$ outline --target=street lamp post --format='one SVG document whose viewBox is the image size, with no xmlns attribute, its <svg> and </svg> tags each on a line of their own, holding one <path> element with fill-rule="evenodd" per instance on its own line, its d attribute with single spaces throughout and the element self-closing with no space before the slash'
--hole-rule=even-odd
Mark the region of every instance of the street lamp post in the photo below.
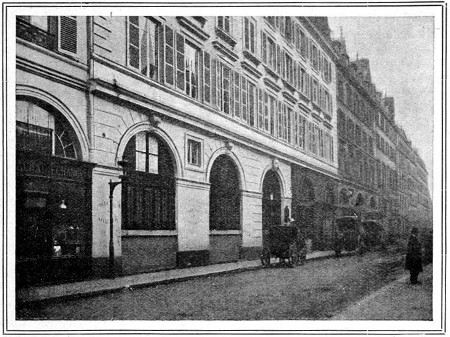
<svg viewBox="0 0 450 337">
<path fill-rule="evenodd" d="M 125 168 L 128 161 L 122 160 L 117 163 L 124 168 L 124 175 L 118 176 L 121 180 L 117 182 L 110 180 L 109 185 L 110 191 L 109 195 L 110 203 L 110 228 L 109 251 L 109 278 L 116 278 L 115 262 L 114 243 L 114 230 L 113 207 L 113 194 L 116 187 L 121 184 L 126 182 L 126 170 Z"/>
</svg>

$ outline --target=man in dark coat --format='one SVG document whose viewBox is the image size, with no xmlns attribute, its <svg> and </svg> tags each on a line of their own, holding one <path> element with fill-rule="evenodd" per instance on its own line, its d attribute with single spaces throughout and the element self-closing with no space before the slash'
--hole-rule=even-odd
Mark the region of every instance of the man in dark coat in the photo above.
<svg viewBox="0 0 450 337">
<path fill-rule="evenodd" d="M 421 249 L 422 251 L 421 244 L 417 238 L 418 232 L 418 228 L 412 227 L 411 234 L 408 243 L 407 249 L 405 269 L 410 271 L 410 280 L 411 284 L 420 284 L 418 277 L 419 273 L 423 271 L 422 264 L 422 254 Z"/>
</svg>

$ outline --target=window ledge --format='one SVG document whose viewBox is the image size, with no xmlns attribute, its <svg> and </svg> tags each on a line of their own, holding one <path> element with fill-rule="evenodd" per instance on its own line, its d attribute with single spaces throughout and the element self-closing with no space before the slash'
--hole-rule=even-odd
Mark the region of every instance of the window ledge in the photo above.
<svg viewBox="0 0 450 337">
<path fill-rule="evenodd" d="M 185 17 L 180 16 L 176 18 L 178 19 L 177 20 L 181 26 L 182 26 L 197 37 L 204 41 L 208 40 L 211 36 L 205 32 L 201 29 L 196 26 L 192 23 Z"/>
<path fill-rule="evenodd" d="M 290 102 L 290 103 L 295 104 L 297 103 L 297 101 L 293 95 L 289 92 L 287 91 L 283 91 L 282 94 L 284 98 Z"/>
<path fill-rule="evenodd" d="M 262 73 L 258 71 L 254 65 L 249 63 L 245 61 L 242 61 L 241 64 L 243 69 L 247 71 L 258 79 L 262 77 Z"/>
<path fill-rule="evenodd" d="M 255 66 L 258 66 L 261 62 L 258 58 L 249 51 L 248 50 L 244 50 L 243 53 L 244 57 L 251 61 Z"/>
<path fill-rule="evenodd" d="M 281 91 L 281 87 L 280 87 L 273 81 L 269 78 L 265 77 L 267 78 L 264 78 L 264 84 L 269 88 L 277 92 L 279 92 Z"/>
<path fill-rule="evenodd" d="M 298 107 L 299 107 L 301 111 L 306 113 L 309 114 L 311 113 L 311 110 L 305 105 L 301 103 L 298 103 Z"/>
<path fill-rule="evenodd" d="M 238 55 L 231 50 L 226 46 L 219 41 L 215 40 L 217 41 L 213 41 L 213 47 L 227 57 L 233 62 L 237 61 L 239 59 Z"/>
<path fill-rule="evenodd" d="M 280 78 L 278 74 L 277 74 L 270 68 L 266 65 L 264 65 L 265 70 L 268 75 L 269 75 L 276 81 Z"/>
<path fill-rule="evenodd" d="M 217 37 L 218 37 L 227 43 L 233 48 L 237 44 L 237 40 L 236 40 L 232 37 L 226 32 L 220 28 L 216 26 L 215 30 Z"/>
<path fill-rule="evenodd" d="M 310 99 L 306 96 L 300 92 L 298 92 L 300 98 L 304 101 L 308 103 L 310 102 Z"/>
<path fill-rule="evenodd" d="M 177 231 L 175 230 L 122 230 L 122 237 L 143 236 L 177 236 Z"/>
<path fill-rule="evenodd" d="M 295 90 L 295 87 L 287 81 L 283 79 L 282 80 L 282 81 L 284 85 L 285 88 L 289 90 L 291 94 L 294 94 Z"/>
<path fill-rule="evenodd" d="M 241 235 L 241 230 L 210 230 L 210 235 Z"/>
</svg>

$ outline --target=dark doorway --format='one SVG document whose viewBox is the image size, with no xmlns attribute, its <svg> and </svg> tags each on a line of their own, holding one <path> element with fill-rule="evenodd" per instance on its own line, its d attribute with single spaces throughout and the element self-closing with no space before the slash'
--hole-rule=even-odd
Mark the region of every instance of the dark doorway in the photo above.
<svg viewBox="0 0 450 337">
<path fill-rule="evenodd" d="M 267 244 L 266 243 L 268 230 L 273 226 L 280 225 L 281 223 L 281 193 L 280 182 L 278 177 L 275 171 L 271 170 L 267 172 L 263 182 L 263 189 L 262 212 L 263 245 Z"/>
</svg>

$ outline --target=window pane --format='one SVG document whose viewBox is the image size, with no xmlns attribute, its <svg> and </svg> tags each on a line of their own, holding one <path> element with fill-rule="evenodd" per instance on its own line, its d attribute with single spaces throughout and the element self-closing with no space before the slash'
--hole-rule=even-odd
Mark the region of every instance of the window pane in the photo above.
<svg viewBox="0 0 450 337">
<path fill-rule="evenodd" d="M 146 153 L 144 152 L 136 152 L 136 171 L 146 172 Z"/>
<path fill-rule="evenodd" d="M 148 157 L 148 171 L 149 173 L 158 174 L 158 156 L 156 155 L 149 154 Z"/>
</svg>

